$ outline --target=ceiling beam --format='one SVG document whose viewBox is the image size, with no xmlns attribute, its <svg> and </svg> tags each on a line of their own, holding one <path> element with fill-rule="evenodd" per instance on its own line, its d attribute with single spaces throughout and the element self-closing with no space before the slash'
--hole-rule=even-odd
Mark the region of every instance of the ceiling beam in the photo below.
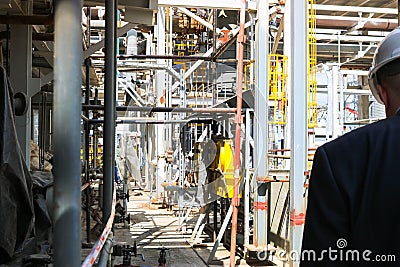
<svg viewBox="0 0 400 267">
<path fill-rule="evenodd" d="M 176 7 L 197 8 L 206 8 L 217 9 L 236 10 L 240 10 L 241 5 L 241 1 L 239 0 L 217 0 L 219 1 L 211 0 L 204 0 L 200 1 L 196 0 L 158 0 L 158 5 L 161 6 L 172 6 Z M 251 10 L 256 10 L 256 2 L 254 1 L 247 1 L 246 8 L 246 9 Z"/>
<path fill-rule="evenodd" d="M 54 16 L 52 15 L 47 16 L 41 15 L 0 15 L 0 24 L 17 24 L 22 25 L 50 25 L 54 24 Z"/>
<path fill-rule="evenodd" d="M 392 14 L 397 15 L 398 11 L 396 8 L 385 8 L 373 7 L 353 6 L 348 6 L 342 5 L 344 6 L 335 5 L 331 5 L 313 4 L 313 9 L 323 11 L 335 11 L 352 12 L 356 12 L 356 13 L 360 12 L 365 13 L 386 14 Z"/>
<path fill-rule="evenodd" d="M 344 35 L 340 35 L 340 41 L 355 42 L 379 42 L 385 37 L 367 36 L 345 35 Z M 322 34 L 316 34 L 316 39 L 319 40 L 337 41 L 338 39 L 338 35 Z"/>
</svg>

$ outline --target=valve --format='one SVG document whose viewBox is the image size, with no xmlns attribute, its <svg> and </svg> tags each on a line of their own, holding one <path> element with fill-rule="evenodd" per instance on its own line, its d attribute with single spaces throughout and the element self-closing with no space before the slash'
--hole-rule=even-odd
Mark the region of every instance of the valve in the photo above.
<svg viewBox="0 0 400 267">
<path fill-rule="evenodd" d="M 122 256 L 123 258 L 123 263 L 119 265 L 113 265 L 116 267 L 131 267 L 131 264 L 132 256 L 136 257 L 139 255 L 142 257 L 142 261 L 144 261 L 144 257 L 143 254 L 139 254 L 137 252 L 137 246 L 135 241 L 132 247 L 130 244 L 117 244 L 113 246 L 113 256 Z"/>
<path fill-rule="evenodd" d="M 129 223 L 130 223 L 131 219 L 130 221 L 130 215 L 129 213 L 126 215 L 118 216 L 117 214 L 114 218 L 114 223 L 123 223 L 125 221 Z"/>
<path fill-rule="evenodd" d="M 117 203 L 115 207 L 115 212 L 121 214 L 119 215 L 124 216 L 126 214 L 126 210 L 125 209 L 120 203 Z"/>
<path fill-rule="evenodd" d="M 129 193 L 123 193 L 117 192 L 116 195 L 117 200 L 122 200 L 126 199 L 129 203 L 129 195 L 130 197 Z"/>
<path fill-rule="evenodd" d="M 160 249 L 159 247 L 158 250 L 160 250 L 160 253 L 158 261 L 159 264 L 158 267 L 165 267 L 166 265 L 166 254 L 167 250 L 169 253 L 169 249 L 164 247 L 163 245 Z"/>
</svg>

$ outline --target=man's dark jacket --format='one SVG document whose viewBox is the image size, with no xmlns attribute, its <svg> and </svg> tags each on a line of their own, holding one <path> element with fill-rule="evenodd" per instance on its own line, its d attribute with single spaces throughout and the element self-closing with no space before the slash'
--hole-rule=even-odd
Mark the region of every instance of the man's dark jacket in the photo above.
<svg viewBox="0 0 400 267">
<path fill-rule="evenodd" d="M 400 266 L 400 111 L 396 116 L 362 127 L 318 148 L 315 155 L 309 186 L 307 211 L 303 237 L 302 250 L 315 250 L 317 257 L 316 262 L 306 253 L 300 266 L 304 267 L 311 266 Z M 336 261 L 330 260 L 327 252 L 321 257 L 321 251 L 330 249 L 338 252 L 331 252 L 332 257 L 337 256 Z M 394 255 L 396 261 L 384 262 L 378 260 L 391 258 L 392 261 L 394 257 L 388 255 Z M 359 258 L 358 262 L 354 250 L 358 251 Z M 340 238 L 346 241 L 340 240 L 341 244 L 336 244 Z M 364 261 L 363 252 L 366 257 Z"/>
</svg>

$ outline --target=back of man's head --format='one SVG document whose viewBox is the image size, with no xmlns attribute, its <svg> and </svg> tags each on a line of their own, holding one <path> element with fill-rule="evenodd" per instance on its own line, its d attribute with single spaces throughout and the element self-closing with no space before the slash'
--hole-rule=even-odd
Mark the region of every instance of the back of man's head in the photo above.
<svg viewBox="0 0 400 267">
<path fill-rule="evenodd" d="M 400 72 L 400 66 L 399 62 L 400 56 L 400 26 L 388 34 L 379 44 L 375 52 L 374 59 L 371 69 L 369 73 L 369 78 L 368 80 L 371 91 L 374 96 L 379 103 L 384 104 L 379 93 L 378 89 L 378 85 L 391 87 L 385 89 L 394 89 L 397 85 L 399 81 L 397 76 Z"/>
<path fill-rule="evenodd" d="M 388 90 L 390 90 L 396 95 L 400 95 L 400 58 L 398 58 L 394 60 L 383 66 L 377 71 L 376 75 L 377 83 L 380 84 Z M 400 44 L 399 42 L 399 46 L 400 48 Z"/>
</svg>

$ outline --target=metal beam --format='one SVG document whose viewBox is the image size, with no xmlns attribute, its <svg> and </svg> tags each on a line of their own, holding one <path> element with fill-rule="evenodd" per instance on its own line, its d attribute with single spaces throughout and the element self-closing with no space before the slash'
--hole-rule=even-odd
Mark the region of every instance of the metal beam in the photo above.
<svg viewBox="0 0 400 267">
<path fill-rule="evenodd" d="M 212 31 L 214 30 L 214 29 L 213 25 L 204 19 L 198 16 L 187 9 L 183 7 L 178 7 L 179 10 L 183 13 L 199 22 L 207 28 Z M 217 28 L 216 31 L 216 33 L 219 33 L 220 31 L 221 30 Z"/>
<path fill-rule="evenodd" d="M 84 59 L 90 56 L 97 51 L 104 47 L 105 41 L 105 39 L 102 39 L 102 40 L 96 43 L 91 46 L 86 50 L 83 53 L 83 57 Z M 130 30 L 134 28 L 134 24 L 130 23 L 129 23 L 118 29 L 115 37 L 117 38 L 120 37 L 125 34 Z"/>
<path fill-rule="evenodd" d="M 57 0 L 55 4 L 55 68 L 54 107 L 54 172 L 55 176 L 54 187 L 54 224 L 54 265 L 59 267 L 68 266 L 80 266 L 81 262 L 81 175 L 80 148 L 81 134 L 80 115 L 81 111 L 82 57 L 82 31 L 81 24 L 82 0 Z M 64 103 L 68 98 L 68 106 Z"/>
<path fill-rule="evenodd" d="M 105 39 L 102 39 L 102 40 L 91 46 L 87 49 L 88 50 L 83 51 L 83 59 L 85 59 L 89 57 L 94 53 L 104 47 L 105 41 Z M 134 28 L 134 24 L 130 23 L 122 27 L 117 30 L 116 38 L 121 36 L 125 34 L 130 30 Z M 49 83 L 54 80 L 53 73 L 54 72 L 49 72 L 45 77 L 41 78 L 41 83 L 40 81 L 41 86 L 43 86 Z"/>
<path fill-rule="evenodd" d="M 274 42 L 273 48 L 272 49 L 271 54 L 275 54 L 278 48 L 278 45 L 282 35 L 284 27 L 284 14 L 281 18 L 281 21 L 277 32 L 276 35 Z"/>
<path fill-rule="evenodd" d="M 231 10 L 240 10 L 241 5 L 241 1 L 239 0 L 221 0 L 217 1 L 213 0 L 204 0 L 200 1 L 192 0 L 158 0 L 158 5 L 161 6 L 172 6 L 176 7 L 197 8 L 222 9 Z M 251 10 L 256 10 L 256 2 L 254 1 L 247 1 L 246 9 Z"/>
<path fill-rule="evenodd" d="M 205 61 L 203 60 L 199 60 L 194 64 L 186 71 L 184 75 L 184 79 L 185 79 L 189 78 L 192 73 Z M 230 31 L 231 39 L 235 38 L 235 37 L 239 32 L 239 27 L 236 28 Z M 214 52 L 214 47 L 211 47 L 210 49 L 206 51 L 207 52 L 202 55 L 206 58 L 209 57 Z M 171 88 L 171 91 L 174 92 L 178 87 L 180 83 L 179 81 L 175 82 Z M 218 42 L 215 47 L 215 50 L 218 51 L 218 49 L 222 46 L 222 42 Z M 249 21 L 245 23 L 244 28 L 246 28 L 250 26 L 252 22 L 250 21 Z"/>
<path fill-rule="evenodd" d="M 10 48 L 10 56 L 13 60 L 10 61 L 10 82 L 15 91 L 14 93 L 20 92 L 27 96 L 28 102 L 28 106 L 27 111 L 24 115 L 15 117 L 15 125 L 18 137 L 18 139 L 27 166 L 30 166 L 30 151 L 31 129 L 31 109 L 30 107 L 31 103 L 30 94 L 33 88 L 31 83 L 32 79 L 32 42 L 31 37 L 32 31 L 32 27 L 28 25 L 11 25 L 10 30 L 11 43 L 13 44 Z"/>
<path fill-rule="evenodd" d="M 54 24 L 54 18 L 52 15 L 48 16 L 38 15 L 0 15 L 0 24 L 24 25 L 50 25 Z"/>
</svg>

